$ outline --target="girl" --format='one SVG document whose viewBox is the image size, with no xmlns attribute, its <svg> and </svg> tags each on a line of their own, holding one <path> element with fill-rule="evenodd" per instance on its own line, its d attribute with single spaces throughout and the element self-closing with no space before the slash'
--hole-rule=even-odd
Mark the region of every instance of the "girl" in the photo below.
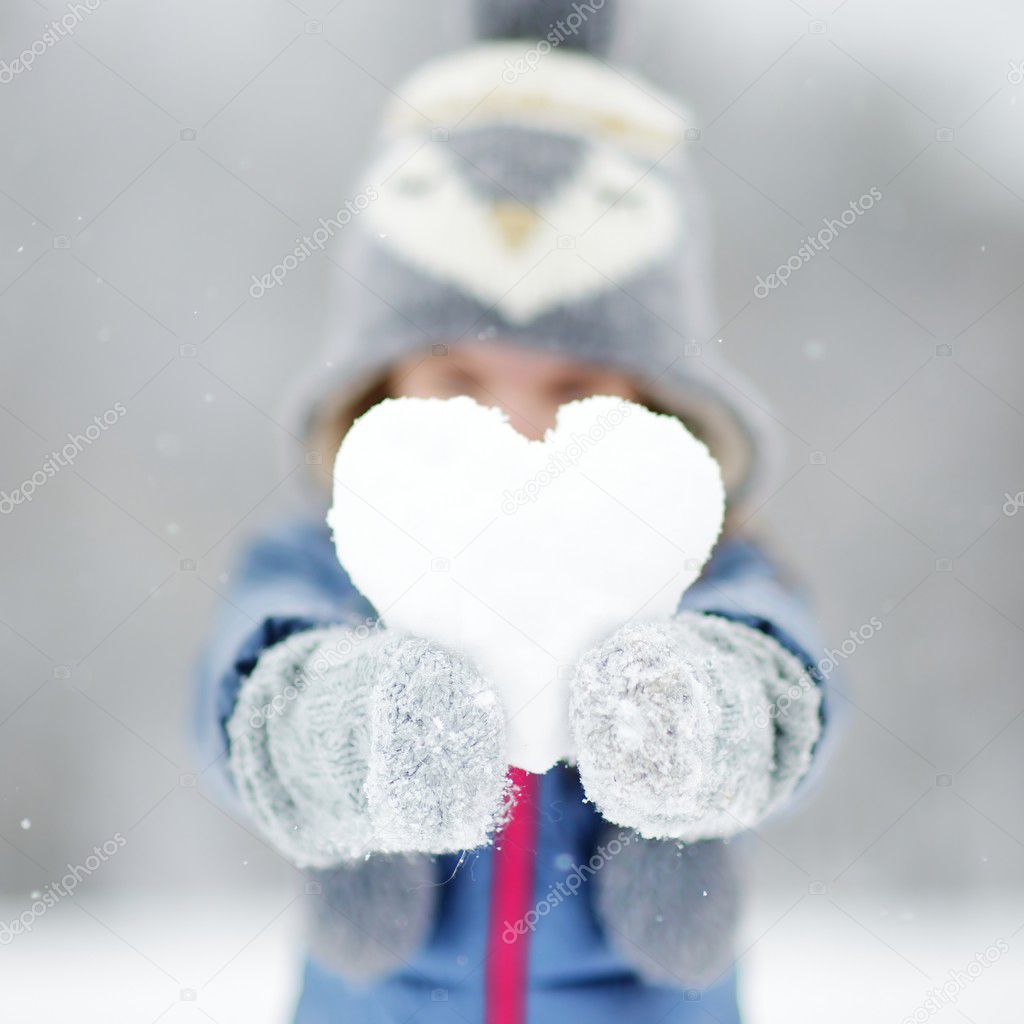
<svg viewBox="0 0 1024 1024">
<path fill-rule="evenodd" d="M 592 394 L 617 395 L 678 416 L 707 444 L 722 466 L 731 512 L 714 557 L 670 623 L 629 625 L 580 658 L 572 679 L 572 725 L 579 758 L 539 776 L 508 770 L 502 756 L 503 719 L 480 673 L 458 652 L 374 626 L 374 614 L 337 562 L 319 499 L 307 520 L 281 528 L 252 545 L 231 598 L 232 612 L 210 647 L 201 675 L 197 729 L 206 762 L 273 848 L 305 870 L 316 907 L 298 1021 L 646 1021 L 737 1020 L 732 937 L 738 908 L 728 840 L 785 801 L 808 769 L 821 726 L 820 693 L 810 673 L 814 645 L 802 606 L 740 529 L 742 513 L 767 478 L 761 407 L 707 346 L 701 213 L 680 147 L 687 125 L 670 98 L 613 70 L 596 54 L 611 32 L 610 3 L 489 2 L 478 8 L 483 43 L 427 66 L 397 89 L 377 156 L 337 257 L 347 285 L 335 298 L 323 361 L 311 370 L 294 406 L 314 457 L 329 467 L 346 428 L 360 413 L 387 396 L 469 396 L 504 409 L 516 430 L 540 439 L 562 403 Z"/>
</svg>

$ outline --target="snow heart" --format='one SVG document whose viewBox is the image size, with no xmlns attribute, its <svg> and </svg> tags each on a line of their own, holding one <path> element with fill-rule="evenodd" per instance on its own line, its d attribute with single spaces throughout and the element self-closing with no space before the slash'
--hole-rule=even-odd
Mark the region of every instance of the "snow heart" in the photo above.
<svg viewBox="0 0 1024 1024">
<path fill-rule="evenodd" d="M 495 686 L 506 713 L 509 764 L 539 773 L 574 755 L 568 718 L 568 688 L 573 664 L 585 650 L 627 622 L 672 615 L 684 590 L 697 578 L 721 531 L 725 495 L 717 462 L 678 420 L 613 397 L 594 397 L 562 406 L 543 442 L 530 441 L 513 429 L 502 412 L 464 397 L 447 400 L 405 398 L 381 402 L 353 424 L 341 447 L 334 467 L 334 505 L 328 516 L 340 562 L 388 626 L 426 637 L 470 657 Z"/>
</svg>

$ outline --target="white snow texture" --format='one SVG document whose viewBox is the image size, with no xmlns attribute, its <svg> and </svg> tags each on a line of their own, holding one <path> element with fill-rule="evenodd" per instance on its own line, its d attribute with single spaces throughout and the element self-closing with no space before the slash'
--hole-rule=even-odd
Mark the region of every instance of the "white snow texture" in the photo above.
<svg viewBox="0 0 1024 1024">
<path fill-rule="evenodd" d="M 481 406 L 469 398 L 387 400 L 372 408 L 349 430 L 336 458 L 334 505 L 328 516 L 339 560 L 387 625 L 431 640 L 471 658 L 498 692 L 507 718 L 507 762 L 540 773 L 560 759 L 575 759 L 569 721 L 569 686 L 574 664 L 587 649 L 627 622 L 668 618 L 676 609 L 682 592 L 697 579 L 721 531 L 725 497 L 719 468 L 704 445 L 677 420 L 617 398 L 601 396 L 565 404 L 543 441 L 531 441 L 514 430 L 501 410 Z"/>
</svg>

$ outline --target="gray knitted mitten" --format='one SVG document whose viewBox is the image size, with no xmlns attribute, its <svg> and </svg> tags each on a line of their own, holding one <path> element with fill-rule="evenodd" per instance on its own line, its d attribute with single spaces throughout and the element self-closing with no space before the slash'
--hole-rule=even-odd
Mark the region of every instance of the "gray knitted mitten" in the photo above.
<svg viewBox="0 0 1024 1024">
<path fill-rule="evenodd" d="M 740 889 L 734 851 L 720 841 L 701 842 L 686 846 L 673 841 L 635 839 L 605 863 L 596 877 L 595 907 L 611 947 L 649 982 L 685 988 L 702 988 L 714 982 L 732 966 L 736 955 L 735 943 L 740 903 Z"/>
<path fill-rule="evenodd" d="M 572 684 L 570 712 L 581 778 L 587 795 L 609 821 L 635 829 L 644 837 L 696 840 L 727 836 L 753 826 L 790 794 L 809 767 L 812 749 L 819 733 L 819 691 L 799 661 L 772 639 L 747 626 L 712 615 L 683 612 L 669 622 L 626 626 L 581 659 Z"/>
<path fill-rule="evenodd" d="M 485 844 L 503 812 L 505 791 L 504 720 L 496 694 L 464 659 L 425 640 L 379 630 L 362 637 L 340 626 L 299 633 L 265 651 L 243 686 L 228 726 L 231 770 L 244 803 L 269 841 L 298 866 L 326 867 L 373 852 L 451 852 Z"/>
<path fill-rule="evenodd" d="M 323 966 L 345 978 L 350 984 L 367 985 L 406 966 L 427 939 L 435 922 L 440 890 L 435 877 L 435 863 L 426 855 L 377 855 L 367 859 L 343 864 L 329 870 L 308 872 L 308 881 L 318 886 L 319 892 L 314 891 L 309 940 L 310 955 Z"/>
</svg>

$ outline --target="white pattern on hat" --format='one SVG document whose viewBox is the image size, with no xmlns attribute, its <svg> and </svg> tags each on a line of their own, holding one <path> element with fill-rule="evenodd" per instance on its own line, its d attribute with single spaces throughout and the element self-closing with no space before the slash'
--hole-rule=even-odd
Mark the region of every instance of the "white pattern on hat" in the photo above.
<svg viewBox="0 0 1024 1024">
<path fill-rule="evenodd" d="M 379 233 L 386 248 L 419 269 L 449 282 L 516 323 L 525 323 L 556 306 L 571 304 L 624 282 L 667 255 L 677 237 L 678 207 L 668 182 L 659 174 L 644 174 L 646 167 L 609 146 L 589 147 L 572 177 L 531 205 L 502 192 L 490 201 L 465 186 L 460 156 L 443 144 L 426 144 L 380 187 L 380 199 L 365 212 L 370 226 Z M 380 180 L 400 161 L 392 148 L 370 172 L 370 180 Z"/>
</svg>

